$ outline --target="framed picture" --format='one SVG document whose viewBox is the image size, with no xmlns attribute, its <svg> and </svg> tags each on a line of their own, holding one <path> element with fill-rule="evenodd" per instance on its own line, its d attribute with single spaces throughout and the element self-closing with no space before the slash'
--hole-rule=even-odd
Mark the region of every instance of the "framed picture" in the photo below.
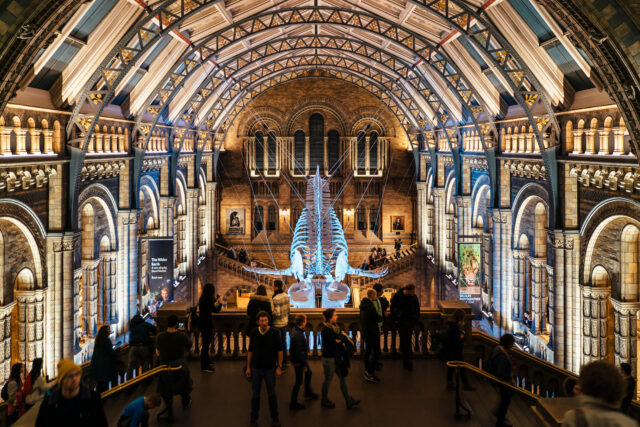
<svg viewBox="0 0 640 427">
<path fill-rule="evenodd" d="M 405 217 L 403 216 L 391 216 L 391 230 L 394 231 L 404 231 L 405 227 Z"/>
<path fill-rule="evenodd" d="M 244 208 L 239 208 L 235 209 L 226 209 L 226 235 L 243 235 L 245 227 L 245 212 Z"/>
</svg>

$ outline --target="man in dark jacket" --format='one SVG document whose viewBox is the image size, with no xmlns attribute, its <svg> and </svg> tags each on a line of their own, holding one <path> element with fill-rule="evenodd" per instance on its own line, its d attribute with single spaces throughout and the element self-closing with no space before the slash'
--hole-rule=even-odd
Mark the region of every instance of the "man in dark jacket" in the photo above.
<svg viewBox="0 0 640 427">
<path fill-rule="evenodd" d="M 513 335 L 509 334 L 504 334 L 499 341 L 499 345 L 492 352 L 489 359 L 489 372 L 503 381 L 513 384 L 512 369 L 512 361 L 509 352 L 515 342 Z M 500 397 L 500 401 L 498 406 L 494 413 L 496 416 L 496 427 L 507 427 L 511 425 L 506 422 L 506 416 L 513 392 L 510 388 L 503 385 L 499 385 Z"/>
<path fill-rule="evenodd" d="M 247 360 L 246 376 L 251 379 L 252 385 L 251 414 L 251 426 L 257 426 L 259 412 L 261 387 L 263 379 L 267 389 L 270 413 L 272 420 L 272 427 L 280 427 L 277 399 L 275 387 L 276 378 L 280 376 L 282 371 L 283 350 L 279 330 L 269 327 L 269 315 L 264 311 L 260 311 L 256 316 L 258 327 L 252 330 L 250 337 L 250 343 Z"/>
<path fill-rule="evenodd" d="M 58 384 L 50 393 L 46 395 L 40 407 L 35 426 L 40 427 L 107 427 L 108 425 L 100 395 L 96 392 L 81 384 L 81 367 L 68 359 L 63 359 L 58 362 Z"/>
<path fill-rule="evenodd" d="M 383 320 L 379 322 L 380 332 L 382 333 L 385 328 L 388 330 L 390 329 L 389 323 L 390 309 L 390 303 L 384 294 L 383 287 L 380 283 L 373 284 L 373 288 L 376 292 L 377 296 L 377 307 L 379 307 Z M 381 349 L 380 340 L 378 340 L 376 348 L 376 370 L 382 370 L 382 363 L 380 362 L 381 356 Z"/>
<path fill-rule="evenodd" d="M 623 398 L 621 404 L 620 410 L 627 415 L 631 415 L 630 410 L 631 404 L 636 394 L 636 381 L 632 374 L 632 368 L 630 364 L 626 363 L 621 363 L 620 368 L 624 381 L 624 391 Z"/>
<path fill-rule="evenodd" d="M 446 325 L 445 356 L 445 361 L 463 361 L 463 351 L 465 335 L 464 326 L 464 322 L 465 314 L 463 310 L 457 309 L 449 318 Z M 454 378 L 455 368 L 447 367 L 447 384 L 446 389 L 449 391 L 455 390 Z M 468 381 L 465 369 L 460 369 L 459 373 L 463 383 L 465 390 L 472 391 L 476 389 L 470 385 Z"/>
<path fill-rule="evenodd" d="M 157 328 L 143 319 L 140 314 L 136 314 L 130 321 L 130 341 L 129 362 L 128 371 L 130 376 L 134 371 L 142 367 L 142 371 L 146 371 L 151 367 L 152 359 L 152 346 L 153 342 L 152 337 L 156 334 Z"/>
<path fill-rule="evenodd" d="M 305 314 L 298 314 L 295 319 L 295 324 L 290 333 L 290 360 L 294 367 L 295 373 L 295 383 L 291 393 L 290 409 L 295 410 L 304 409 L 306 406 L 298 402 L 298 393 L 303 383 L 303 375 L 304 373 L 305 398 L 315 400 L 319 396 L 311 390 L 311 381 L 312 373 L 308 361 L 308 344 L 305 332 L 307 320 Z"/>
<path fill-rule="evenodd" d="M 411 371 L 413 367 L 412 362 L 412 347 L 411 343 L 412 339 L 414 325 L 419 320 L 420 310 L 420 304 L 415 292 L 415 286 L 412 284 L 406 286 L 394 294 L 391 303 L 391 315 L 396 325 L 400 338 L 400 349 L 403 355 L 403 367 L 407 370 Z"/>
<path fill-rule="evenodd" d="M 379 348 L 380 338 L 380 333 L 379 324 L 382 320 L 381 313 L 378 313 L 374 304 L 377 298 L 377 294 L 375 290 L 371 288 L 367 290 L 367 297 L 363 298 L 360 304 L 360 317 L 361 331 L 365 350 L 364 357 L 365 370 L 364 379 L 369 382 L 380 382 L 379 378 L 375 374 L 375 369 L 378 362 L 376 349 Z"/>
<path fill-rule="evenodd" d="M 342 341 L 338 338 L 341 333 L 340 327 L 337 323 L 338 317 L 337 310 L 330 308 L 323 311 L 324 322 L 321 331 L 322 355 L 322 362 L 324 373 L 324 381 L 322 387 L 322 400 L 321 405 L 326 408 L 335 408 L 335 403 L 328 399 L 328 391 L 334 375 L 337 374 L 340 381 L 340 387 L 348 409 L 352 409 L 358 406 L 360 401 L 350 396 L 346 381 L 346 375 L 342 370 L 337 369 L 336 358 L 338 355 L 338 347 Z"/>
</svg>

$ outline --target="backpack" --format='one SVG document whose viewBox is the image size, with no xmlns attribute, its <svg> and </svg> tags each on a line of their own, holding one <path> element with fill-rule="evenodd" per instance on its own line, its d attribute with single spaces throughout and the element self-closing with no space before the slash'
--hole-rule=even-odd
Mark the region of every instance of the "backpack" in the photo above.
<svg viewBox="0 0 640 427">
<path fill-rule="evenodd" d="M 8 385 L 9 381 L 7 381 L 3 386 L 1 392 L 0 391 L 0 396 L 4 401 L 8 401 L 9 397 L 8 392 Z"/>
<path fill-rule="evenodd" d="M 442 328 L 435 332 L 431 337 L 431 350 L 436 356 L 440 361 L 446 362 L 447 349 L 448 345 L 448 332 L 446 328 Z"/>
</svg>

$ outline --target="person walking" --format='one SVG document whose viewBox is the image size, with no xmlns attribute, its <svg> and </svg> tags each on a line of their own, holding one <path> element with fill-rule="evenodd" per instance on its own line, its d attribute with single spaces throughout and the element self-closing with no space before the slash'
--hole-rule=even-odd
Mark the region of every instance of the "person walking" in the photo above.
<svg viewBox="0 0 640 427">
<path fill-rule="evenodd" d="M 117 427 L 148 427 L 149 423 L 149 410 L 160 406 L 162 402 L 162 398 L 161 395 L 156 393 L 148 396 L 141 396 L 136 399 L 127 405 L 123 411 L 118 421 Z"/>
<path fill-rule="evenodd" d="M 412 284 L 406 286 L 394 294 L 391 301 L 391 315 L 399 333 L 400 341 L 400 347 L 403 357 L 403 368 L 412 372 L 413 367 L 412 360 L 412 338 L 414 325 L 419 320 L 420 310 L 419 300 L 415 294 L 415 286 Z"/>
<path fill-rule="evenodd" d="M 445 361 L 463 361 L 463 352 L 465 335 L 464 322 L 465 314 L 463 310 L 458 309 L 448 318 L 446 326 L 446 343 L 444 351 L 445 355 Z M 455 391 L 454 376 L 456 369 L 451 367 L 447 367 L 447 380 L 446 391 Z M 463 383 L 464 389 L 468 391 L 472 391 L 476 388 L 471 386 L 468 380 L 465 369 L 459 369 L 459 374 Z"/>
<path fill-rule="evenodd" d="M 374 303 L 377 302 L 377 292 L 372 288 L 367 289 L 367 296 L 363 298 L 359 306 L 361 330 L 365 352 L 364 353 L 364 362 L 365 368 L 364 379 L 369 382 L 376 383 L 381 380 L 375 374 L 375 369 L 378 362 L 377 357 L 377 353 L 380 343 L 380 326 L 379 324 L 382 320 L 382 314 L 379 302 L 378 303 L 378 309 Z"/>
<path fill-rule="evenodd" d="M 215 288 L 213 284 L 207 283 L 203 288 L 202 294 L 199 300 L 199 328 L 202 338 L 202 347 L 200 353 L 200 366 L 202 372 L 215 372 L 209 353 L 211 343 L 213 338 L 213 313 L 219 313 L 222 307 L 218 295 L 215 294 Z"/>
<path fill-rule="evenodd" d="M 42 376 L 43 358 L 35 358 L 32 363 L 32 368 L 25 380 L 23 390 L 25 398 L 25 410 L 29 410 L 31 407 L 44 398 L 45 392 L 55 386 L 55 381 L 47 382 L 45 378 Z"/>
<path fill-rule="evenodd" d="M 631 415 L 630 410 L 632 401 L 633 401 L 636 394 L 636 379 L 632 375 L 632 366 L 628 363 L 620 363 L 620 370 L 623 377 L 624 383 L 624 391 L 623 398 L 621 404 L 620 410 L 627 415 Z"/>
<path fill-rule="evenodd" d="M 388 322 L 390 314 L 390 304 L 388 300 L 384 295 L 383 288 L 380 283 L 373 284 L 373 288 L 376 292 L 377 297 L 374 304 L 377 310 L 381 313 L 382 319 L 379 323 L 380 334 L 382 332 L 386 322 L 386 328 L 389 329 Z M 376 349 L 375 347 L 376 355 L 376 365 L 375 370 L 382 370 L 382 363 L 380 362 L 382 354 L 381 353 L 381 348 L 380 339 L 378 339 Z"/>
<path fill-rule="evenodd" d="M 250 425 L 256 427 L 259 413 L 261 386 L 264 379 L 266 385 L 272 422 L 272 427 L 280 427 L 277 399 L 275 387 L 276 378 L 282 374 L 282 363 L 283 353 L 279 331 L 269 326 L 269 316 L 267 312 L 261 310 L 256 316 L 257 328 L 253 329 L 250 335 L 250 343 L 247 360 L 246 375 L 252 381 L 252 391 Z"/>
<path fill-rule="evenodd" d="M 156 334 L 157 330 L 156 326 L 144 320 L 138 312 L 130 321 L 130 341 L 129 360 L 127 372 L 132 376 L 133 372 L 141 368 L 143 372 L 151 368 L 152 362 L 152 354 L 153 338 Z"/>
<path fill-rule="evenodd" d="M 248 324 L 247 323 L 246 335 L 248 336 L 256 326 L 257 314 L 261 311 L 265 311 L 271 320 L 272 312 L 271 300 L 267 296 L 266 287 L 263 285 L 259 285 L 256 290 L 255 294 L 251 295 L 247 308 Z"/>
<path fill-rule="evenodd" d="M 581 367 L 579 377 L 579 382 L 581 393 L 578 399 L 580 403 L 579 407 L 565 413 L 562 427 L 581 427 L 585 426 L 594 427 L 637 427 L 639 423 L 618 410 L 618 405 L 623 396 L 624 388 L 624 380 L 618 369 L 612 364 L 603 360 L 599 360 L 587 364 Z"/>
<path fill-rule="evenodd" d="M 167 320 L 167 330 L 159 334 L 157 338 L 156 350 L 159 357 L 159 363 L 168 365 L 172 367 L 180 367 L 180 370 L 163 372 L 159 376 L 158 391 L 164 400 L 166 408 L 158 415 L 158 419 L 165 417 L 169 420 L 173 420 L 173 395 L 181 395 L 183 409 L 185 409 L 191 404 L 191 398 L 190 394 L 193 388 L 193 384 L 188 367 L 185 361 L 185 352 L 191 348 L 191 341 L 187 335 L 182 331 L 178 329 L 178 318 L 174 315 L 170 315 Z"/>
<path fill-rule="evenodd" d="M 305 389 L 304 397 L 315 401 L 319 396 L 311 390 L 311 383 L 312 373 L 308 361 L 308 342 L 305 334 L 307 319 L 304 314 L 298 314 L 294 320 L 295 326 L 291 329 L 290 340 L 291 344 L 290 349 L 290 360 L 294 367 L 295 375 L 295 383 L 292 390 L 290 404 L 290 409 L 295 410 L 304 409 L 305 405 L 298 402 L 298 394 L 303 382 L 303 376 Z"/>
<path fill-rule="evenodd" d="M 328 392 L 334 375 L 337 374 L 340 382 L 340 387 L 348 409 L 354 408 L 358 406 L 360 401 L 352 397 L 349 393 L 348 387 L 346 382 L 347 370 L 337 364 L 337 359 L 340 356 L 342 343 L 340 326 L 337 324 L 338 316 L 337 310 L 330 308 L 323 311 L 324 322 L 321 331 L 322 353 L 322 362 L 324 373 L 324 381 L 322 387 L 322 395 L 321 406 L 327 408 L 335 408 L 335 403 L 328 399 Z"/>
<path fill-rule="evenodd" d="M 289 324 L 290 302 L 289 297 L 285 291 L 283 282 L 278 279 L 274 281 L 274 293 L 272 298 L 273 308 L 273 326 L 280 332 L 281 342 L 281 346 L 283 350 L 283 361 L 282 366 L 284 370 L 288 363 L 286 343 L 287 332 L 287 328 Z"/>
<path fill-rule="evenodd" d="M 116 366 L 116 353 L 110 338 L 111 330 L 109 325 L 103 325 L 99 330 L 94 345 L 94 350 L 90 365 L 89 375 L 89 379 L 97 382 L 97 392 L 104 392 L 109 388 L 109 384 L 115 385 L 117 377 Z"/>
<path fill-rule="evenodd" d="M 499 345 L 493 349 L 489 359 L 489 372 L 498 378 L 508 383 L 515 384 L 512 375 L 513 366 L 510 351 L 516 341 L 512 334 L 504 334 L 499 341 Z M 512 425 L 506 421 L 506 417 L 513 394 L 513 390 L 504 385 L 499 385 L 500 400 L 498 406 L 493 412 L 496 417 L 496 427 L 509 427 Z"/>
<path fill-rule="evenodd" d="M 16 363 L 11 366 L 10 375 L 2 391 L 2 398 L 8 403 L 8 415 L 9 425 L 13 424 L 21 416 L 24 411 L 24 400 L 23 389 L 25 377 L 25 365 L 22 363 Z"/>
<path fill-rule="evenodd" d="M 81 367 L 68 359 L 61 359 L 57 365 L 57 384 L 50 393 L 46 394 L 38 412 L 35 427 L 107 427 L 108 425 L 101 398 L 99 393 L 90 389 L 81 383 Z"/>
</svg>

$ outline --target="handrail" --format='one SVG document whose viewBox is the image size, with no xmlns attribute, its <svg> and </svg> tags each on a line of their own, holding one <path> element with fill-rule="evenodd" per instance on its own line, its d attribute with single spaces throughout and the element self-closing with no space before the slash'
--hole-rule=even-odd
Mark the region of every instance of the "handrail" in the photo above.
<svg viewBox="0 0 640 427">
<path fill-rule="evenodd" d="M 269 265 L 256 259 L 252 259 L 252 261 L 254 261 L 258 264 L 266 268 L 271 268 L 273 267 Z M 226 251 L 228 251 L 231 249 L 218 243 L 214 243 L 216 244 L 214 245 Z M 243 264 L 236 259 L 235 261 L 241 264 Z"/>
<path fill-rule="evenodd" d="M 159 373 L 169 371 L 175 371 L 179 370 L 183 367 L 181 366 L 172 367 L 167 365 L 160 365 L 142 374 L 131 380 L 122 383 L 106 391 L 101 393 L 101 398 L 103 399 L 110 396 L 139 382 L 143 380 L 153 376 Z"/>
<path fill-rule="evenodd" d="M 541 398 L 537 395 L 524 389 L 515 386 L 511 383 L 505 381 L 487 372 L 480 369 L 473 365 L 463 361 L 449 361 L 445 364 L 449 367 L 457 369 L 466 369 L 487 379 L 504 387 L 506 387 L 517 392 L 526 397 L 535 401 L 538 406 L 541 406 Z M 461 398 L 459 375 L 456 375 L 456 416 L 460 416 L 460 408 L 465 409 L 470 417 L 470 410 L 462 405 Z M 563 421 L 556 418 L 554 414 L 546 412 L 551 416 L 556 424 L 560 425 Z M 538 418 L 541 415 L 537 414 Z"/>
</svg>

